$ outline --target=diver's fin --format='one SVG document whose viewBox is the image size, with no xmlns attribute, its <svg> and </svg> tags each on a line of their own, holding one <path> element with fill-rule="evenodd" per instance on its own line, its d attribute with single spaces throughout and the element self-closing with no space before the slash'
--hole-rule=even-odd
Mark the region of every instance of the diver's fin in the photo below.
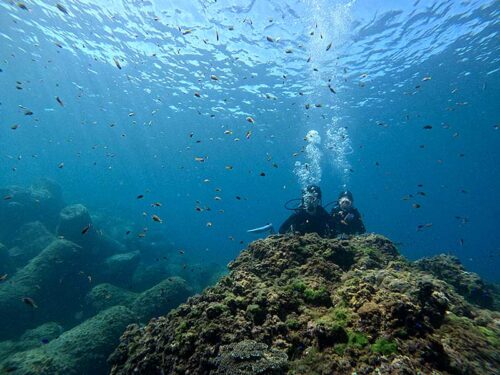
<svg viewBox="0 0 500 375">
<path fill-rule="evenodd" d="M 261 233 L 269 231 L 272 235 L 274 232 L 274 228 L 272 224 L 273 223 L 269 223 L 265 225 L 264 226 L 252 229 L 247 230 L 247 233 Z"/>
</svg>

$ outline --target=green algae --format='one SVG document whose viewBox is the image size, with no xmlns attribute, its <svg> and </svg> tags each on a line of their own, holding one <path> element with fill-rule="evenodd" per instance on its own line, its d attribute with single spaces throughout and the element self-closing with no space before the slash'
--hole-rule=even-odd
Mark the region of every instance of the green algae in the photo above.
<svg viewBox="0 0 500 375">
<path fill-rule="evenodd" d="M 358 332 L 348 331 L 348 346 L 354 348 L 361 349 L 370 343 L 367 336 L 360 332 Z"/>
<path fill-rule="evenodd" d="M 486 338 L 487 341 L 492 345 L 497 348 L 499 348 L 500 346 L 500 339 L 499 334 L 488 328 L 479 325 L 478 329 Z"/>
<path fill-rule="evenodd" d="M 290 285 L 290 289 L 300 294 L 303 299 L 308 303 L 315 305 L 330 305 L 331 303 L 330 294 L 325 287 L 314 288 L 306 286 L 308 285 L 301 279 L 295 279 Z"/>
<path fill-rule="evenodd" d="M 375 342 L 375 343 L 371 345 L 371 350 L 376 353 L 379 353 L 383 355 L 389 355 L 397 352 L 398 348 L 396 342 L 388 340 L 384 338 L 378 338 Z"/>
</svg>

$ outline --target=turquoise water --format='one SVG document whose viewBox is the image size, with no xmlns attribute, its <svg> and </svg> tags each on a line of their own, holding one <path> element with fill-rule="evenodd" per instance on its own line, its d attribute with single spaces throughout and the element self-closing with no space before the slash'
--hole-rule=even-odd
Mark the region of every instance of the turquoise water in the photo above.
<svg viewBox="0 0 500 375">
<path fill-rule="evenodd" d="M 40 177 L 49 177 L 61 185 L 67 203 L 83 203 L 100 221 L 102 229 L 121 239 L 148 231 L 146 236 L 137 239 L 153 247 L 158 239 L 202 262 L 228 263 L 249 242 L 259 237 L 245 231 L 272 222 L 276 228 L 289 214 L 282 205 L 289 199 L 300 197 L 301 185 L 317 181 L 323 189 L 324 203 L 334 200 L 344 186 L 352 191 L 368 231 L 384 234 L 399 244 L 402 254 L 412 259 L 444 252 L 457 255 L 468 269 L 491 281 L 499 281 L 499 203 L 499 54 L 498 31 L 499 2 L 493 1 L 217 1 L 63 1 L 59 9 L 53 1 L 0 1 L 0 186 L 13 185 L 28 186 Z M 305 138 L 310 130 L 316 131 L 314 140 Z M 152 221 L 153 214 L 163 222 Z"/>
</svg>

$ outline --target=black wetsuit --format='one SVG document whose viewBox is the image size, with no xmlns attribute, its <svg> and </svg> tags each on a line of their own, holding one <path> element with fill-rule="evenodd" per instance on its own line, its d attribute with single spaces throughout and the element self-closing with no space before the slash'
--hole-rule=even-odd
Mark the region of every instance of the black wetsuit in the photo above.
<svg viewBox="0 0 500 375">
<path fill-rule="evenodd" d="M 361 234 L 367 232 L 361 218 L 359 211 L 353 207 L 347 210 L 343 210 L 337 205 L 332 209 L 331 214 L 335 231 L 335 235 L 345 234 L 348 235 Z"/>
<path fill-rule="evenodd" d="M 310 233 L 317 233 L 323 237 L 329 237 L 334 233 L 334 229 L 332 217 L 328 213 L 323 207 L 318 207 L 314 214 L 310 214 L 304 209 L 299 209 L 294 213 L 280 226 L 279 231 L 280 234 L 291 233 L 297 233 L 301 234 Z"/>
</svg>

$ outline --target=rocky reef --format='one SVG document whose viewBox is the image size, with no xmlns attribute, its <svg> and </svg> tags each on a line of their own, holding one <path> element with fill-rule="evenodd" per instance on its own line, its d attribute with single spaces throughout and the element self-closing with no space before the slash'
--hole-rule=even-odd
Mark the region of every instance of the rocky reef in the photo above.
<svg viewBox="0 0 500 375">
<path fill-rule="evenodd" d="M 346 240 L 321 238 L 314 234 L 302 236 L 274 236 L 252 243 L 230 266 L 230 274 L 222 278 L 216 285 L 193 297 L 165 316 L 153 319 L 145 326 L 131 324 L 120 339 L 120 344 L 109 359 L 113 374 L 297 374 L 495 374 L 500 367 L 500 315 L 493 307 L 498 306 L 491 288 L 467 271 L 453 258 L 440 257 L 413 263 L 406 260 L 388 239 L 375 235 L 359 236 Z"/>
<path fill-rule="evenodd" d="M 172 253 L 178 253 L 165 242 L 159 231 L 153 247 L 146 237 L 130 234 L 134 225 L 128 224 L 131 229 L 123 230 L 120 236 L 111 236 L 97 223 L 89 210 L 82 204 L 65 204 L 62 190 L 55 182 L 44 179 L 27 188 L 15 186 L 0 188 L 0 287 L 0 374 L 98 374 L 110 372 L 106 360 L 118 343 L 119 337 L 130 323 L 145 324 L 150 318 L 168 313 L 219 275 L 223 268 L 212 265 L 188 265 L 185 259 L 175 259 Z M 123 240 L 124 235 L 135 239 Z M 149 259 L 153 250 L 156 258 Z"/>
</svg>

